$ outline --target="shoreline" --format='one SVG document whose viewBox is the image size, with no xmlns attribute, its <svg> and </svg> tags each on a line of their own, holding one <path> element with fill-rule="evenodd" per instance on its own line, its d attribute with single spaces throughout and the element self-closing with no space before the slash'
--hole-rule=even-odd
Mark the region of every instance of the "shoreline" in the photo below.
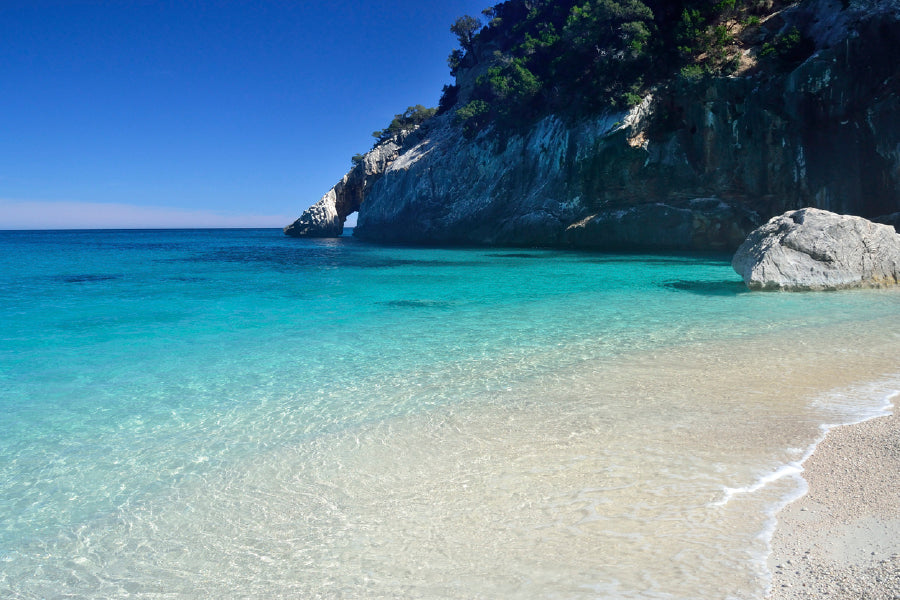
<svg viewBox="0 0 900 600">
<path fill-rule="evenodd" d="M 778 512 L 768 563 L 773 582 L 765 600 L 794 600 L 818 598 L 853 598 L 875 600 L 893 600 L 900 597 L 900 458 L 900 412 L 895 408 L 900 395 L 895 394 L 892 399 L 895 405 L 892 414 L 830 429 L 803 465 L 802 475 L 808 486 L 807 493 Z"/>
</svg>

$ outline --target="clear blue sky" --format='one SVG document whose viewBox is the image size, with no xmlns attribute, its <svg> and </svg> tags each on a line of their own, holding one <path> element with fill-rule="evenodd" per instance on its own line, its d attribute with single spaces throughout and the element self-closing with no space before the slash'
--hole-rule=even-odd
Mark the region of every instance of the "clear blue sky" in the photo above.
<svg viewBox="0 0 900 600">
<path fill-rule="evenodd" d="M 461 14 L 477 15 L 495 2 L 478 0 L 394 1 L 319 0 L 302 2 L 86 0 L 82 1 L 0 0 L 0 228 L 215 226 L 284 226 L 320 197 L 350 168 L 350 156 L 372 147 L 371 131 L 383 128 L 409 105 L 437 106 L 442 85 L 452 82 L 445 59 L 457 43 L 448 26 Z"/>
</svg>

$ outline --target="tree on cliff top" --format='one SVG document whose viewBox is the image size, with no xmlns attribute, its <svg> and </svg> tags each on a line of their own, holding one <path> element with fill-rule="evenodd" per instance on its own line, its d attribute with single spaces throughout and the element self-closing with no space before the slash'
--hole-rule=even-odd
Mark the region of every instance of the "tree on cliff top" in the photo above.
<svg viewBox="0 0 900 600">
<path fill-rule="evenodd" d="M 471 50 L 474 39 L 481 27 L 481 23 L 478 18 L 469 15 L 465 15 L 460 17 L 451 25 L 450 29 L 453 34 L 457 36 L 460 46 L 467 51 Z"/>
<path fill-rule="evenodd" d="M 452 75 L 455 76 L 465 55 L 473 49 L 473 43 L 481 27 L 481 23 L 478 18 L 469 15 L 465 15 L 458 18 L 450 27 L 450 31 L 457 36 L 460 48 L 452 50 L 447 60 Z"/>
<path fill-rule="evenodd" d="M 428 108 L 418 103 L 417 105 L 408 107 L 403 113 L 396 114 L 387 128 L 383 130 L 377 130 L 372 134 L 379 142 L 388 138 L 405 130 L 410 130 L 419 126 L 437 113 L 437 108 Z"/>
</svg>

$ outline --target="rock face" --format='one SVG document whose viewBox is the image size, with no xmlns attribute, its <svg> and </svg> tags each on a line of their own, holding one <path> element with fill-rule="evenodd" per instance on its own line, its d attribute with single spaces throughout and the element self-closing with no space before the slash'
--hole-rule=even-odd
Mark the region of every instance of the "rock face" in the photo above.
<svg viewBox="0 0 900 600">
<path fill-rule="evenodd" d="M 817 209 L 808 208 L 788 212 L 771 220 L 751 233 L 735 254 L 732 265 L 751 289 L 774 290 L 831 290 L 860 287 L 883 287 L 900 284 L 900 236 L 892 226 L 874 223 L 858 217 L 841 215 Z"/>
<path fill-rule="evenodd" d="M 654 99 L 650 97 L 634 110 L 569 124 L 554 116 L 546 117 L 526 134 L 502 140 L 487 133 L 467 141 L 452 124 L 449 114 L 438 118 L 429 133 L 403 151 L 374 186 L 361 207 L 355 235 L 374 241 L 425 244 L 461 244 L 527 246 L 561 246 L 602 249 L 632 248 L 733 250 L 761 220 L 757 213 L 740 202 L 705 193 L 711 189 L 700 185 L 668 189 L 674 179 L 685 178 L 686 162 L 671 164 L 671 155 L 655 149 L 651 154 L 643 138 Z"/>
<path fill-rule="evenodd" d="M 752 70 L 743 75 L 677 82 L 660 88 L 631 111 L 572 121 L 550 114 L 522 133 L 501 135 L 488 130 L 469 140 L 453 122 L 453 111 L 428 121 L 424 128 L 367 158 L 286 232 L 337 231 L 336 227 L 308 228 L 306 221 L 336 222 L 359 207 L 356 236 L 378 242 L 574 247 L 602 249 L 688 249 L 733 251 L 753 229 L 774 215 L 808 206 L 871 218 L 900 212 L 900 65 L 896 58 L 900 42 L 900 0 L 854 0 L 844 9 L 840 0 L 806 0 L 763 23 L 777 32 L 796 27 L 815 48 L 811 57 L 788 68 Z"/>
</svg>

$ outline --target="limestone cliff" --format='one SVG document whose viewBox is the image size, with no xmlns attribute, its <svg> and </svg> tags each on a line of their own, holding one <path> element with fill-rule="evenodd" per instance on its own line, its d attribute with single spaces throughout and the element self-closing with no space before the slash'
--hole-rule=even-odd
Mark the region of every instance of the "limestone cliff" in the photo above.
<svg viewBox="0 0 900 600">
<path fill-rule="evenodd" d="M 372 241 L 435 244 L 540 245 L 616 249 L 735 249 L 753 229 L 778 213 L 807 206 L 874 218 L 900 211 L 900 16 L 900 1 L 853 1 L 847 9 L 837 0 L 808 0 L 769 18 L 770 28 L 796 27 L 814 46 L 811 57 L 785 71 L 750 69 L 733 76 L 667 82 L 631 111 L 574 120 L 548 114 L 525 132 L 500 137 L 488 129 L 469 140 L 453 122 L 452 111 L 429 121 L 420 131 L 375 150 L 286 232 L 301 232 L 317 213 L 326 213 L 323 222 L 342 225 L 345 215 L 360 210 L 356 235 Z"/>
</svg>

